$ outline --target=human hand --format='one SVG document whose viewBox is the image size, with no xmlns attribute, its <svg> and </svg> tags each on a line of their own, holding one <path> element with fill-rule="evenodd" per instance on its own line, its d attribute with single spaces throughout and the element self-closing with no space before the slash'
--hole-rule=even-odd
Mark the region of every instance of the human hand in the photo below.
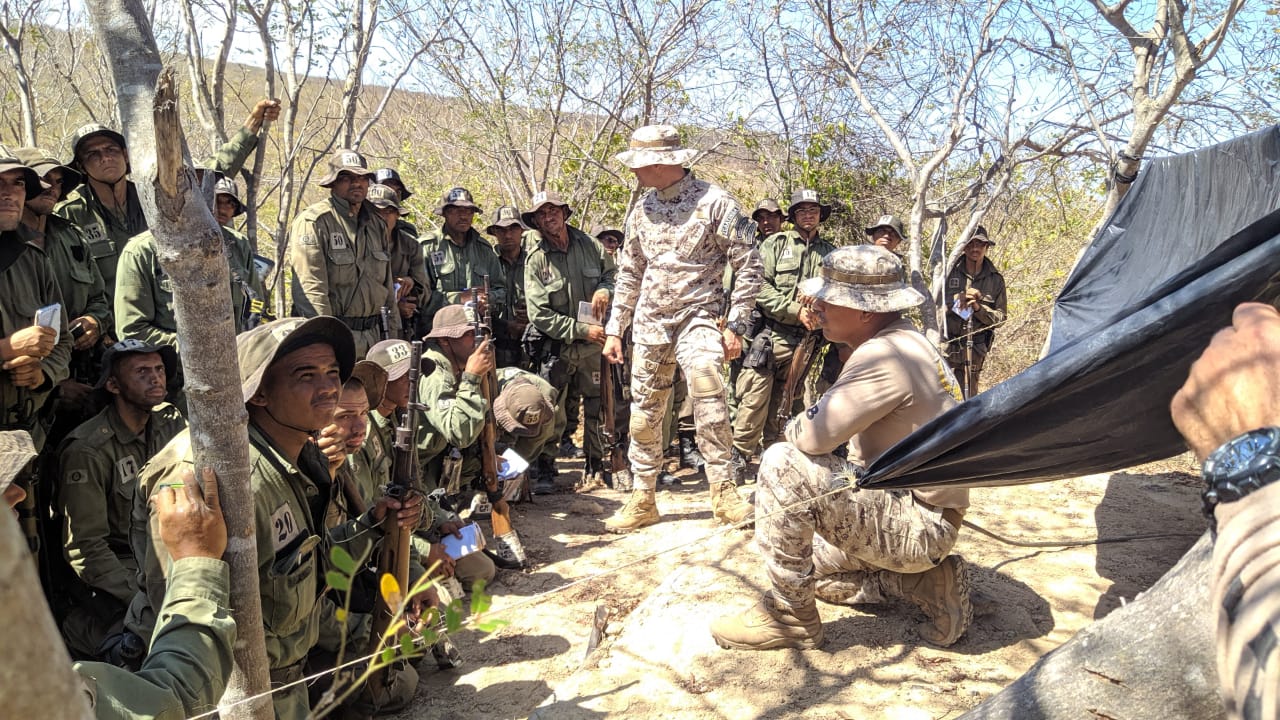
<svg viewBox="0 0 1280 720">
<path fill-rule="evenodd" d="M 731 362 L 737 359 L 742 353 L 742 340 L 738 335 L 730 330 L 726 329 L 722 331 L 722 341 L 724 349 L 725 361 Z"/>
<path fill-rule="evenodd" d="M 409 296 L 398 299 L 397 304 L 398 310 L 402 319 L 406 320 L 411 318 L 417 310 L 417 299 L 412 296 Z"/>
<path fill-rule="evenodd" d="M 93 388 L 89 385 L 71 379 L 67 379 L 60 383 L 58 393 L 60 401 L 68 405 L 76 407 L 82 407 L 92 392 Z"/>
<path fill-rule="evenodd" d="M 612 364 L 622 364 L 624 361 L 624 356 L 621 338 L 614 336 L 608 336 L 605 343 L 603 353 L 604 357 Z"/>
<path fill-rule="evenodd" d="M 1268 305 L 1257 303 L 1245 303 L 1235 307 L 1231 326 L 1216 333 L 1205 351 L 1192 366 L 1188 379 L 1172 400 L 1170 409 L 1174 424 L 1198 458 L 1202 459 L 1227 440 L 1254 429 L 1280 425 L 1280 312 Z"/>
<path fill-rule="evenodd" d="M 982 300 L 982 293 L 978 288 L 970 287 L 964 292 L 965 300 L 965 304 L 969 307 L 975 308 L 979 306 Z"/>
<path fill-rule="evenodd" d="M 802 306 L 798 315 L 798 319 L 805 328 L 811 331 L 820 328 L 820 321 L 816 313 L 809 306 Z"/>
<path fill-rule="evenodd" d="M 4 370 L 9 371 L 11 381 L 15 386 L 34 389 L 40 387 L 44 382 L 44 374 L 39 358 L 27 355 L 23 355 L 5 362 L 2 366 Z"/>
<path fill-rule="evenodd" d="M 75 319 L 69 324 L 69 328 L 78 324 L 84 331 L 79 338 L 75 339 L 73 346 L 75 350 L 85 350 L 91 348 L 98 341 L 101 336 L 101 332 L 100 325 L 96 318 L 86 315 Z"/>
<path fill-rule="evenodd" d="M 376 501 L 371 514 L 378 523 L 382 523 L 389 511 L 396 513 L 396 521 L 398 526 L 403 529 L 410 530 L 417 528 L 421 519 L 423 510 L 423 497 L 420 493 L 412 492 L 406 498 L 398 499 L 385 494 Z"/>
<path fill-rule="evenodd" d="M 347 454 L 345 447 L 346 434 L 337 424 L 330 424 L 322 429 L 316 442 L 318 447 L 327 459 L 331 476 L 335 473 L 346 460 Z"/>
<path fill-rule="evenodd" d="M 55 345 L 56 331 L 52 328 L 34 325 L 16 331 L 5 340 L 8 350 L 4 355 L 5 359 L 15 359 L 21 356 L 30 356 L 38 359 L 48 356 Z"/>
<path fill-rule="evenodd" d="M 610 291 L 603 289 L 599 289 L 593 294 L 591 302 L 593 314 L 597 320 L 603 322 L 608 314 L 611 296 Z"/>
<path fill-rule="evenodd" d="M 589 325 L 587 332 L 587 340 L 592 343 L 600 345 L 604 345 L 607 339 L 607 336 L 603 327 L 594 325 Z"/>
<path fill-rule="evenodd" d="M 455 566 L 455 560 L 446 553 L 443 543 L 433 543 L 430 547 L 428 554 L 424 561 L 424 565 L 429 568 L 438 563 L 438 570 L 446 576 L 451 578 L 454 574 Z"/>
<path fill-rule="evenodd" d="M 204 467 L 201 474 L 202 484 L 196 484 L 193 471 L 188 469 L 183 472 L 181 485 L 174 484 L 158 487 L 152 499 L 156 510 L 161 539 L 173 560 L 191 557 L 221 558 L 227 547 L 227 530 L 220 506 L 217 477 L 212 468 Z"/>
<path fill-rule="evenodd" d="M 396 298 L 398 301 L 402 299 L 414 289 L 415 285 L 414 280 L 410 277 L 395 277 L 395 283 L 399 285 L 399 289 L 396 292 Z"/>
<path fill-rule="evenodd" d="M 260 131 L 265 121 L 274 121 L 279 118 L 281 110 L 281 102 L 275 99 L 263 98 L 255 104 L 244 124 L 251 133 L 256 134 Z"/>
<path fill-rule="evenodd" d="M 441 523 L 438 529 L 442 535 L 452 535 L 458 539 L 462 539 L 461 529 L 466 524 L 459 521 L 448 521 Z"/>
<path fill-rule="evenodd" d="M 475 349 L 468 358 L 465 367 L 465 371 L 477 376 L 483 376 L 493 370 L 496 366 L 491 339 L 486 337 Z"/>
</svg>

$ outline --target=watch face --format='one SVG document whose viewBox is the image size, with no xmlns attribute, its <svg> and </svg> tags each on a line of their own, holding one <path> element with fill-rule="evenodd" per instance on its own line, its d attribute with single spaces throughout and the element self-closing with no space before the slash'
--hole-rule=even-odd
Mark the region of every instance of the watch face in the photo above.
<svg viewBox="0 0 1280 720">
<path fill-rule="evenodd" d="M 1222 474 L 1231 475 L 1246 469 L 1250 466 L 1254 459 L 1267 450 L 1270 444 L 1269 438 L 1263 435 L 1250 433 L 1239 438 L 1224 449 L 1224 453 L 1218 458 L 1217 472 Z"/>
</svg>

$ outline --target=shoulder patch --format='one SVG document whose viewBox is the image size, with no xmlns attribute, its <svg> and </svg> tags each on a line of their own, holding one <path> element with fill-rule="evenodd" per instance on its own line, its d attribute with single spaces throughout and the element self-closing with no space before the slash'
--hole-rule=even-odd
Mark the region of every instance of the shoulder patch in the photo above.
<svg viewBox="0 0 1280 720">
<path fill-rule="evenodd" d="M 437 400 L 437 407 L 442 410 L 450 408 L 454 402 L 454 398 L 448 397 L 444 397 Z"/>
<path fill-rule="evenodd" d="M 77 469 L 64 474 L 63 481 L 66 484 L 81 484 L 87 482 L 88 478 L 87 474 L 82 470 Z"/>
<path fill-rule="evenodd" d="M 278 552 L 297 537 L 302 534 L 303 530 L 301 526 L 297 521 L 293 513 L 292 507 L 286 502 L 280 506 L 272 513 L 271 520 L 272 545 L 274 552 Z"/>
<path fill-rule="evenodd" d="M 315 236 L 310 234 L 306 235 L 301 238 L 301 245 L 306 246 L 317 246 L 317 242 Z"/>
<path fill-rule="evenodd" d="M 744 216 L 738 208 L 736 207 L 725 213 L 717 229 L 717 234 L 731 242 L 745 242 L 754 244 L 757 231 L 755 222 L 748 217 Z"/>
</svg>

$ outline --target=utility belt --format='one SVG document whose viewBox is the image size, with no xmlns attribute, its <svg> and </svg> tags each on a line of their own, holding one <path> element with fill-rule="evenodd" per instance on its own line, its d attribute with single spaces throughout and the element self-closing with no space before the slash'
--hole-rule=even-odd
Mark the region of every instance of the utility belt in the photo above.
<svg viewBox="0 0 1280 720">
<path fill-rule="evenodd" d="M 794 325 L 777 321 L 770 318 L 765 318 L 764 327 L 772 331 L 774 337 L 789 345 L 798 345 L 805 337 L 809 331 L 802 325 L 798 324 Z"/>
<path fill-rule="evenodd" d="M 272 669 L 269 672 L 269 678 L 272 685 L 286 685 L 300 680 L 304 677 L 305 669 L 305 658 L 287 667 Z"/>
<path fill-rule="evenodd" d="M 345 324 L 349 329 L 355 332 L 365 331 L 380 328 L 381 316 L 378 314 L 367 316 L 336 316 L 338 320 Z"/>
</svg>

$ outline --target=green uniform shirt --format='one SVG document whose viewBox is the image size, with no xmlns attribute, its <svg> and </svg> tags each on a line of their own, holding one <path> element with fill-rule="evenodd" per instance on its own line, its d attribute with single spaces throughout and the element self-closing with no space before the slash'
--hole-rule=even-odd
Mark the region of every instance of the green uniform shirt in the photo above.
<svg viewBox="0 0 1280 720">
<path fill-rule="evenodd" d="M 533 247 L 528 256 L 524 276 L 524 288 L 530 322 L 547 337 L 568 342 L 587 339 L 589 324 L 577 321 L 579 302 L 590 302 L 596 290 L 607 290 L 612 298 L 616 268 L 613 257 L 605 251 L 598 241 L 575 227 L 568 226 L 569 240 L 566 251 L 557 250 L 536 229 L 526 232 L 526 247 Z"/>
<path fill-rule="evenodd" d="M 405 337 L 416 339 L 430 331 L 430 320 L 438 310 L 448 303 L 438 288 L 439 284 L 433 268 L 425 262 L 421 245 L 418 239 L 416 227 L 401 219 L 396 224 L 395 245 L 392 260 L 393 277 L 411 277 L 416 285 L 413 293 L 417 298 L 417 312 L 412 321 L 416 324 L 412 327 L 406 327 Z"/>
<path fill-rule="evenodd" d="M 836 248 L 819 236 L 806 243 L 799 233 L 792 229 L 769 236 L 760 244 L 759 251 L 763 267 L 763 282 L 756 298 L 757 305 L 776 333 L 792 338 L 802 337 L 806 331 L 799 320 L 800 304 L 797 299 L 797 290 L 801 281 L 818 275 L 824 257 Z"/>
<path fill-rule="evenodd" d="M 190 557 L 174 561 L 170 569 L 169 581 L 159 613 L 159 620 L 141 669 L 136 673 L 109 664 L 88 662 L 77 663 L 74 668 L 85 683 L 97 720 L 179 720 L 214 710 L 225 689 L 232 668 L 236 626 L 229 610 L 229 567 L 220 559 Z"/>
<path fill-rule="evenodd" d="M 240 172 L 250 155 L 256 150 L 259 140 L 258 136 L 242 126 L 228 141 L 221 146 L 216 153 L 205 162 L 206 167 L 228 176 L 233 176 Z"/>
<path fill-rule="evenodd" d="M 69 321 L 84 316 L 92 317 L 98 322 L 102 335 L 108 335 L 113 328 L 111 307 L 104 280 L 83 232 L 66 219 L 50 214 L 46 219 L 43 241 L 43 251 L 52 269 L 62 294 L 64 307 Z M 24 226 L 19 230 L 34 236 L 34 231 Z"/>
<path fill-rule="evenodd" d="M 506 287 L 503 272 L 493 245 L 472 228 L 468 231 L 462 246 L 457 245 L 441 231 L 435 231 L 420 238 L 423 257 L 427 266 L 433 270 L 438 282 L 438 288 L 444 295 L 447 304 L 457 304 L 464 289 L 483 288 L 483 276 L 489 276 L 491 303 L 495 309 L 505 303 Z"/>
<path fill-rule="evenodd" d="M 77 575 L 90 587 L 107 592 L 127 604 L 137 590 L 137 564 L 130 546 L 130 525 L 139 472 L 144 464 L 186 426 L 186 420 L 173 405 L 161 404 L 152 410 L 150 419 L 141 434 L 135 434 L 124 423 L 113 403 L 70 433 L 59 451 L 61 461 L 57 499 L 65 518 L 63 529 L 63 547 L 66 558 Z"/>
<path fill-rule="evenodd" d="M 135 185 L 132 181 L 126 181 L 126 200 L 124 208 L 119 212 L 109 210 L 100 200 L 87 182 L 70 191 L 67 198 L 54 209 L 54 213 L 68 220 L 82 230 L 100 270 L 108 296 L 113 295 L 114 291 L 119 254 L 131 238 L 148 229 L 148 222 L 143 212 Z"/>
<path fill-rule="evenodd" d="M 494 308 L 496 332 L 500 340 L 505 338 L 512 342 L 517 342 L 521 339 L 518 334 L 514 335 L 504 326 L 510 321 L 523 319 L 527 323 L 527 306 L 524 275 L 528 259 L 528 254 L 523 245 L 515 260 L 510 262 L 499 255 L 499 263 L 503 271 L 502 276 L 506 290 L 504 302 Z"/>
<path fill-rule="evenodd" d="M 439 486 L 439 463 L 433 461 L 449 447 L 463 449 L 469 447 L 479 439 L 488 406 L 481 392 L 478 376 L 465 371 L 456 376 L 452 365 L 435 342 L 427 340 L 423 355 L 436 363 L 433 372 L 419 378 L 419 400 L 425 407 L 419 426 L 418 442 L 420 470 L 425 492 L 429 492 Z"/>
</svg>

